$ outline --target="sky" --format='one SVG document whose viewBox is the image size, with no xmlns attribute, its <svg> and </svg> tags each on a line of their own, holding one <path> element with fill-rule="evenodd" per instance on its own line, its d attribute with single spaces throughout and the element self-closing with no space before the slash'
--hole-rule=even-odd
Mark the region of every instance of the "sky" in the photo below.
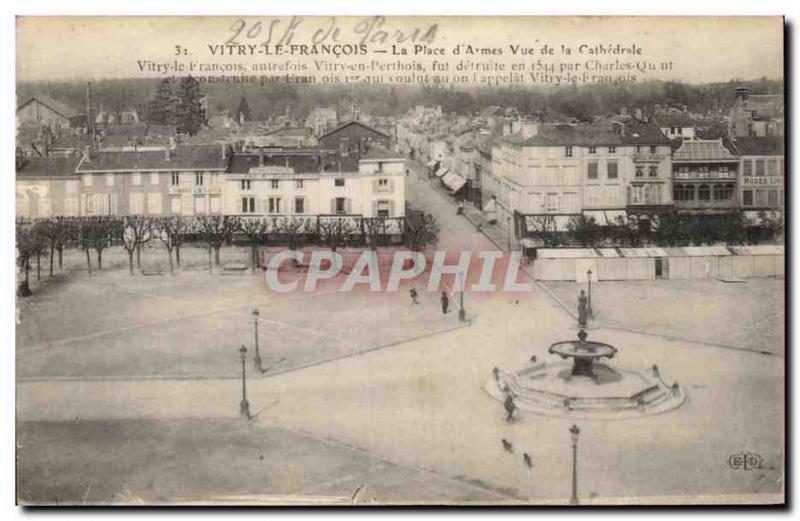
<svg viewBox="0 0 800 521">
<path fill-rule="evenodd" d="M 390 62 L 416 60 L 429 66 L 433 61 L 454 63 L 465 57 L 449 54 L 457 44 L 501 49 L 504 54 L 480 57 L 481 61 L 502 63 L 509 67 L 516 62 L 532 63 L 541 58 L 559 68 L 573 61 L 583 65 L 597 57 L 586 52 L 599 45 L 630 47 L 634 45 L 641 49 L 641 55 L 600 55 L 605 64 L 617 60 L 658 64 L 672 62 L 668 69 L 647 72 L 647 79 L 673 80 L 697 83 L 766 77 L 776 79 L 783 78 L 783 20 L 778 17 L 443 17 L 390 17 L 381 22 L 361 17 L 302 17 L 297 20 L 292 43 L 310 45 L 314 37 L 328 34 L 327 44 L 338 30 L 338 44 L 358 44 L 366 35 L 369 53 L 365 56 L 249 56 L 212 56 L 208 46 L 224 43 L 238 31 L 237 43 L 258 44 L 266 42 L 269 26 L 275 27 L 269 44 L 276 44 L 292 17 L 248 17 L 243 19 L 215 17 L 17 17 L 17 81 L 46 80 L 82 80 L 135 77 L 158 77 L 165 73 L 155 70 L 141 70 L 139 62 L 170 63 L 176 59 L 182 63 L 197 62 L 221 64 L 239 62 L 249 68 L 254 63 L 284 63 L 288 59 L 314 66 L 313 61 L 328 58 L 330 62 L 344 64 L 375 60 Z M 444 49 L 447 54 L 393 56 L 391 43 L 398 29 L 406 36 L 418 27 L 422 36 L 434 26 L 436 30 L 428 49 Z M 539 52 L 545 44 L 559 51 L 562 45 L 576 51 L 584 44 L 584 53 L 514 56 L 510 52 L 510 43 Z M 379 36 L 382 28 L 390 35 L 384 42 L 368 40 Z M 413 45 L 408 41 L 398 45 L 413 54 Z M 177 45 L 191 54 L 175 54 Z"/>
</svg>

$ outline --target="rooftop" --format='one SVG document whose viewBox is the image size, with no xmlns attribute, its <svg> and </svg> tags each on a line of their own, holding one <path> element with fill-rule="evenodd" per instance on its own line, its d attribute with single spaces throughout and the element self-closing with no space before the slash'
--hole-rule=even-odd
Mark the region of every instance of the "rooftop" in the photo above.
<svg viewBox="0 0 800 521">
<path fill-rule="evenodd" d="M 21 166 L 16 173 L 17 178 L 67 177 L 75 175 L 76 167 L 81 157 L 78 154 L 66 157 L 30 158 L 25 158 Z"/>
<path fill-rule="evenodd" d="M 784 155 L 784 140 L 783 136 L 764 136 L 762 137 L 740 137 L 736 138 L 734 145 L 741 156 L 773 156 Z"/>
<path fill-rule="evenodd" d="M 733 160 L 738 159 L 722 144 L 722 140 L 702 141 L 699 140 L 695 141 L 683 141 L 680 147 L 673 153 L 673 161 L 691 161 L 724 160 Z"/>
<path fill-rule="evenodd" d="M 47 106 L 54 111 L 67 118 L 71 118 L 83 115 L 77 110 L 64 103 L 44 95 L 37 95 L 30 98 L 20 105 L 18 106 L 17 110 L 19 110 L 33 101 L 36 100 Z"/>
<path fill-rule="evenodd" d="M 201 170 L 221 170 L 226 168 L 228 160 L 223 157 L 221 145 L 180 145 L 172 149 L 117 151 L 105 151 L 101 150 L 92 154 L 88 160 L 83 159 L 78 167 L 78 172 L 136 171 L 160 171 L 196 169 Z"/>
</svg>

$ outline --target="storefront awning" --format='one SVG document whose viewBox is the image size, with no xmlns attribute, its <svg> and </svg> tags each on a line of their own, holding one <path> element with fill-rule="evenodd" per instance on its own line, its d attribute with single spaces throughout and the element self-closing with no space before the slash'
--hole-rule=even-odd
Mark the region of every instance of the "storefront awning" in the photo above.
<svg viewBox="0 0 800 521">
<path fill-rule="evenodd" d="M 452 192 L 456 192 L 462 188 L 466 182 L 466 179 L 465 179 L 459 175 L 449 172 L 441 178 L 446 187 Z"/>
</svg>

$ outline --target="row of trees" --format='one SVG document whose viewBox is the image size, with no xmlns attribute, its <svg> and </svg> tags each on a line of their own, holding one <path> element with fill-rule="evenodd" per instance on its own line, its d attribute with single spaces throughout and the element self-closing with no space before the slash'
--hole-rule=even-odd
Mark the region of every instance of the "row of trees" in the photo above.
<svg viewBox="0 0 800 521">
<path fill-rule="evenodd" d="M 756 224 L 739 211 L 715 215 L 693 215 L 674 212 L 654 215 L 649 218 L 638 218 L 634 216 L 620 216 L 610 225 L 600 226 L 593 217 L 577 216 L 570 219 L 566 230 L 559 230 L 554 217 L 550 216 L 528 218 L 528 234 L 541 240 L 544 247 L 577 246 L 590 248 L 602 246 L 617 247 L 641 247 L 649 244 L 670 247 L 711 245 L 721 243 L 732 245 L 752 244 L 775 241 L 783 231 L 780 219 L 761 211 Z"/>
<path fill-rule="evenodd" d="M 97 269 L 102 269 L 103 252 L 111 246 L 121 245 L 128 255 L 130 274 L 141 267 L 141 250 L 147 243 L 159 243 L 167 252 L 171 274 L 176 266 L 181 267 L 181 248 L 185 243 L 199 242 L 207 246 L 209 271 L 213 271 L 213 265 L 220 266 L 220 251 L 224 245 L 237 241 L 243 241 L 250 245 L 251 253 L 250 264 L 253 271 L 259 263 L 258 246 L 266 244 L 284 244 L 293 250 L 307 243 L 325 244 L 333 250 L 348 244 L 361 244 L 373 249 L 389 242 L 392 230 L 402 232 L 405 244 L 417 252 L 438 241 L 439 226 L 433 215 L 410 211 L 406 219 L 335 217 L 306 218 L 294 217 L 247 218 L 231 216 L 168 217 L 158 218 L 141 216 L 111 217 L 54 218 L 31 221 L 18 220 L 16 228 L 18 266 L 26 273 L 18 291 L 23 297 L 30 294 L 28 278 L 32 263 L 35 263 L 37 280 L 41 278 L 41 259 L 49 258 L 49 272 L 52 277 L 57 256 L 59 270 L 63 264 L 63 251 L 68 248 L 80 249 L 85 253 L 88 272 L 92 270 L 91 252 L 95 253 Z"/>
</svg>

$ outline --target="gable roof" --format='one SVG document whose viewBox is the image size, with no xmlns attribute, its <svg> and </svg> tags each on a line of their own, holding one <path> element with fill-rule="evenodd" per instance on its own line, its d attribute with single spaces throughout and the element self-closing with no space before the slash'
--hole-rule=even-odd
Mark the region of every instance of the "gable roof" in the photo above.
<svg viewBox="0 0 800 521">
<path fill-rule="evenodd" d="M 348 126 L 353 125 L 358 125 L 367 129 L 373 132 L 381 135 L 387 138 L 390 138 L 390 136 L 384 132 L 380 131 L 357 120 L 353 120 L 346 122 L 339 125 L 330 130 L 327 131 L 319 136 L 319 140 L 338 131 Z"/>
<path fill-rule="evenodd" d="M 626 124 L 624 133 L 621 137 L 622 142 L 626 144 L 641 145 L 656 145 L 660 144 L 665 145 L 670 145 L 670 139 L 663 134 L 658 127 L 652 124 L 642 123 L 635 123 L 631 122 Z"/>
<path fill-rule="evenodd" d="M 83 115 L 80 112 L 64 103 L 44 95 L 33 96 L 17 107 L 17 112 L 35 100 L 66 118 L 72 118 Z"/>
<path fill-rule="evenodd" d="M 661 111 L 654 114 L 654 119 L 659 127 L 695 127 L 695 122 L 688 113 L 675 111 Z"/>
</svg>

